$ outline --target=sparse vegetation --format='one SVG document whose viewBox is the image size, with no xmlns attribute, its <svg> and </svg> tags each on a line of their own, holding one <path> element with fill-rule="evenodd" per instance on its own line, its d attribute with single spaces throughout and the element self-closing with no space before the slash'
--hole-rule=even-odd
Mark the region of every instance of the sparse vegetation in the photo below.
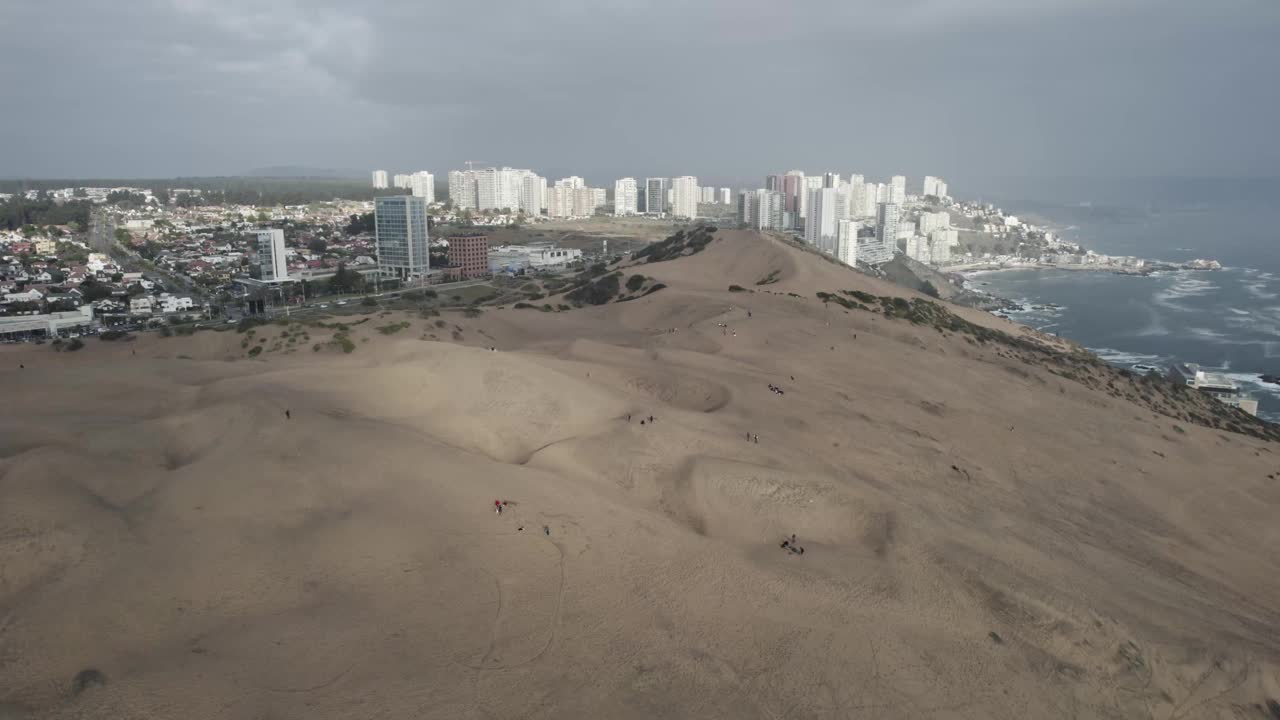
<svg viewBox="0 0 1280 720">
<path fill-rule="evenodd" d="M 254 346 L 253 348 L 249 349 L 248 354 L 249 357 L 255 357 L 259 355 L 263 350 L 262 346 Z"/>
<path fill-rule="evenodd" d="M 101 341 L 113 341 L 122 340 L 127 341 L 134 338 L 125 331 L 111 330 L 102 331 L 98 336 Z"/>
<path fill-rule="evenodd" d="M 732 284 L 728 286 L 728 291 L 736 293 L 743 292 L 747 292 L 746 288 L 736 284 Z"/>
<path fill-rule="evenodd" d="M 625 286 L 628 291 L 634 292 L 640 289 L 646 283 L 646 276 L 638 274 L 633 274 L 626 281 Z"/>
<path fill-rule="evenodd" d="M 678 257 L 695 254 L 702 251 L 712 241 L 716 227 L 703 225 L 690 230 L 680 230 L 665 240 L 651 244 L 633 255 L 637 260 L 642 258 L 649 263 L 674 259 Z"/>
<path fill-rule="evenodd" d="M 755 283 L 757 285 L 763 285 L 772 284 L 778 282 L 780 271 L 778 270 L 773 270 L 766 276 Z"/>
<path fill-rule="evenodd" d="M 239 321 L 236 326 L 236 333 L 244 333 L 260 326 L 268 324 L 268 321 L 260 317 L 246 317 Z"/>
<path fill-rule="evenodd" d="M 576 304 L 602 305 L 612 301 L 617 294 L 620 286 L 619 273 L 614 272 L 592 282 L 585 284 L 566 294 L 565 298 Z"/>
<path fill-rule="evenodd" d="M 381 334 L 388 335 L 392 335 L 410 327 L 410 323 L 406 321 L 404 322 L 394 323 L 378 327 L 377 329 Z"/>
</svg>

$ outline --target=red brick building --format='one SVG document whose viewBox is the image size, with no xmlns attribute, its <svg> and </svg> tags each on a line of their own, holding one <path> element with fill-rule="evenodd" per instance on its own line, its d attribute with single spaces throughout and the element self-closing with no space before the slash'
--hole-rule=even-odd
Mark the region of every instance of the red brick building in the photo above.
<svg viewBox="0 0 1280 720">
<path fill-rule="evenodd" d="M 488 249 L 489 245 L 487 236 L 478 234 L 452 236 L 447 239 L 449 244 L 447 254 L 449 266 L 459 268 L 459 274 L 462 279 L 467 279 L 479 277 L 486 277 L 490 274 L 488 260 Z"/>
</svg>

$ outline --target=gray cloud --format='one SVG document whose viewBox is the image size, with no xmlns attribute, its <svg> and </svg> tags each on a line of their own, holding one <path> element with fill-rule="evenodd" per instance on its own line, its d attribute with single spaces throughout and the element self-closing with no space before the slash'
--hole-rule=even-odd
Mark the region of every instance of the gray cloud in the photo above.
<svg viewBox="0 0 1280 720">
<path fill-rule="evenodd" d="M 0 115 L 4 176 L 121 176 L 234 173 L 265 165 L 446 170 L 469 158 L 605 179 L 615 174 L 690 173 L 729 181 L 793 167 L 874 174 L 935 172 L 954 178 L 987 175 L 1225 175 L 1274 173 L 1280 150 L 1271 139 L 1280 99 L 1273 76 L 1280 65 L 1280 4 L 1266 0 L 1225 0 L 1211 4 L 1186 0 L 813 0 L 791 3 L 768 0 L 576 0 L 554 3 L 501 0 L 485 3 L 299 0 L 159 0 L 111 4 L 88 0 L 10 0 L 0 5 L 0 77 L 11 101 Z"/>
</svg>

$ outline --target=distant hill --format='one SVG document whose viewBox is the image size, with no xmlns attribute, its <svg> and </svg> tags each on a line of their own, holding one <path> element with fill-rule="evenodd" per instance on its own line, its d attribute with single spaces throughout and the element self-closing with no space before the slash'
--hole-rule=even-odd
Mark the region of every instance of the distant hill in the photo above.
<svg viewBox="0 0 1280 720">
<path fill-rule="evenodd" d="M 294 178 L 343 179 L 350 179 L 367 178 L 368 172 L 350 169 L 318 168 L 302 166 L 271 166 L 250 170 L 244 173 L 245 177 Z"/>
</svg>

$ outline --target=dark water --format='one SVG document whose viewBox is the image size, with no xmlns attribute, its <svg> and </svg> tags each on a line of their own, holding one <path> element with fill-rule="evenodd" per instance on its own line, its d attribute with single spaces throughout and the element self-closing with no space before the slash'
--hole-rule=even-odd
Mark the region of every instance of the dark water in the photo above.
<svg viewBox="0 0 1280 720">
<path fill-rule="evenodd" d="M 1062 307 L 1014 314 L 1018 321 L 1069 337 L 1095 350 L 1102 358 L 1120 365 L 1196 362 L 1231 376 L 1260 401 L 1260 416 L 1280 422 L 1280 386 L 1261 383 L 1256 376 L 1261 373 L 1280 374 L 1280 220 L 1274 208 L 1280 206 L 1280 180 L 1181 180 L 1109 183 L 1062 181 L 1019 184 L 1014 191 L 993 192 L 985 198 L 1010 212 L 1036 215 L 1069 237 L 1098 252 L 1179 261 L 1202 257 L 1221 261 L 1223 271 L 1181 271 L 1146 277 L 1062 271 L 1015 271 L 981 274 L 972 281 L 983 289 L 1014 300 L 1038 304 L 1052 303 Z"/>
</svg>

